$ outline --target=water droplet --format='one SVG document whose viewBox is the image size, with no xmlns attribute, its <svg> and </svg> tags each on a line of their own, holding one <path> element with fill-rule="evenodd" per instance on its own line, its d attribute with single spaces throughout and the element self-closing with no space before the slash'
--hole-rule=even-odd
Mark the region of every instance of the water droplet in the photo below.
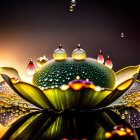
<svg viewBox="0 0 140 140">
<path fill-rule="evenodd" d="M 121 33 L 121 38 L 124 38 L 124 33 Z"/>
<path fill-rule="evenodd" d="M 33 75 L 35 73 L 35 69 L 32 59 L 31 59 L 27 67 L 27 74 L 29 75 Z"/>
<path fill-rule="evenodd" d="M 102 90 L 100 86 L 96 86 L 95 91 L 99 92 L 100 91 Z"/>
<path fill-rule="evenodd" d="M 102 64 L 104 63 L 104 58 L 102 54 L 102 53 L 101 49 L 100 52 L 97 58 L 97 61 Z"/>
<path fill-rule="evenodd" d="M 45 78 L 44 81 L 47 81 L 48 79 L 49 78 Z"/>
<path fill-rule="evenodd" d="M 122 119 L 125 119 L 125 115 L 123 113 L 121 116 Z"/>
<path fill-rule="evenodd" d="M 108 55 L 106 62 L 105 61 L 105 65 L 111 69 L 113 66 L 113 64 L 110 59 Z"/>
<path fill-rule="evenodd" d="M 50 81 L 50 82 L 54 80 L 51 78 L 49 78 L 48 81 Z"/>
<path fill-rule="evenodd" d="M 72 52 L 72 56 L 74 60 L 82 60 L 86 58 L 86 54 L 84 50 L 82 49 L 81 48 L 79 43 L 77 48 L 78 49 L 76 49 Z"/>
<path fill-rule="evenodd" d="M 48 62 L 48 60 L 45 55 L 44 56 L 37 59 L 37 65 L 38 67 L 42 67 L 44 65 Z"/>
<path fill-rule="evenodd" d="M 128 111 L 126 110 L 123 112 L 126 114 L 128 114 Z"/>
<path fill-rule="evenodd" d="M 73 6 L 70 6 L 69 11 L 72 12 L 73 12 Z"/>
<path fill-rule="evenodd" d="M 62 45 L 60 45 L 59 48 L 54 51 L 53 56 L 55 60 L 65 60 L 67 56 L 66 52 L 63 48 L 62 50 Z"/>
<path fill-rule="evenodd" d="M 76 6 L 76 0 L 71 0 L 71 6 Z"/>
</svg>

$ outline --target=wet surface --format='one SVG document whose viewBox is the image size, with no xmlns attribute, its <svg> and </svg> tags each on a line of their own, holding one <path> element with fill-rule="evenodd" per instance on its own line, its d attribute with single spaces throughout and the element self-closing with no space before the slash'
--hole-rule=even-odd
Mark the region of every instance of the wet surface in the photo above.
<svg viewBox="0 0 140 140">
<path fill-rule="evenodd" d="M 69 140 L 82 140 L 115 139 L 138 139 L 136 134 L 134 132 L 133 128 L 120 117 L 117 114 L 110 110 L 94 112 L 89 112 L 83 111 L 85 112 L 75 110 L 73 111 L 69 111 L 61 113 L 55 113 L 51 111 L 47 111 L 43 112 L 39 111 L 30 112 L 30 113 L 26 111 L 21 114 L 17 115 L 15 112 L 11 117 L 12 112 L 4 112 L 0 113 L 0 128 L 1 132 L 2 132 L 0 136 L 2 140 L 15 139 L 20 140 L 25 139 L 23 140 L 36 139 L 42 139 L 40 140 L 47 139 Z M 136 130 L 138 133 L 138 128 Z M 3 139 L 2 135 L 4 135 Z"/>
</svg>

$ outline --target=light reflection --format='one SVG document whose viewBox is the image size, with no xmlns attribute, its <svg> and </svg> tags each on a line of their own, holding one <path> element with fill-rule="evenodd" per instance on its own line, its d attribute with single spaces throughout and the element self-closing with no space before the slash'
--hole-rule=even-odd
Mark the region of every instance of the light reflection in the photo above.
<svg viewBox="0 0 140 140">
<path fill-rule="evenodd" d="M 2 112 L 4 113 L 0 113 L 0 140 L 2 137 L 10 127 L 12 123 L 13 123 L 20 117 L 22 116 L 20 115 L 17 116 L 16 114 L 12 115 L 14 114 L 10 112 Z"/>
</svg>

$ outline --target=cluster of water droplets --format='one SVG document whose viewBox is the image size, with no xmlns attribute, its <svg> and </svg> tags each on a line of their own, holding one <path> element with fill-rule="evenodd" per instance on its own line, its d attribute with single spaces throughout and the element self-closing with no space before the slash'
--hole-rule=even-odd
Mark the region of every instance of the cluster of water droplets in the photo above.
<svg viewBox="0 0 140 140">
<path fill-rule="evenodd" d="M 117 106 L 119 107 L 113 110 L 121 117 L 121 118 L 126 120 L 127 121 L 135 128 L 140 127 L 140 112 L 139 114 L 140 110 L 140 82 L 136 81 L 129 90 L 128 90 L 118 99 L 111 105 L 113 106 Z"/>
<path fill-rule="evenodd" d="M 17 119 L 24 115 L 29 113 L 31 111 L 29 109 L 16 106 L 11 106 L 13 107 L 0 107 L 0 124 L 4 125 L 2 126 L 7 126 L 11 124 L 13 120 Z"/>
<path fill-rule="evenodd" d="M 112 60 L 111 62 L 109 55 L 108 57 L 107 55 L 107 60 L 105 62 L 105 66 L 106 66 L 111 69 L 113 66 Z M 104 63 L 104 59 L 101 49 L 100 52 L 97 58 L 97 61 L 102 64 Z"/>
<path fill-rule="evenodd" d="M 140 110 L 140 82 L 137 82 L 137 81 L 131 86 L 133 87 L 129 87 L 131 88 L 125 92 L 120 98 L 116 100 L 114 104 L 125 105 L 123 106 L 132 107 L 136 108 L 139 112 Z"/>
<path fill-rule="evenodd" d="M 28 102 L 23 99 L 11 89 L 5 81 L 4 81 L 0 83 L 0 106 L 9 107 L 13 105 L 16 105 L 24 107 L 25 106 L 26 107 L 30 104 Z"/>
<path fill-rule="evenodd" d="M 134 108 L 130 107 L 126 107 L 122 106 L 123 107 L 118 107 L 115 109 L 112 110 L 117 113 L 121 118 L 125 120 L 129 123 L 130 123 L 133 128 L 139 128 L 140 126 L 140 115 L 139 111 Z"/>
<path fill-rule="evenodd" d="M 33 80 L 35 85 L 42 89 L 45 89 L 58 87 L 64 84 L 68 84 L 70 80 L 71 81 L 75 79 L 77 75 L 80 75 L 80 77 L 83 81 L 84 80 L 88 78 L 91 81 L 95 81 L 94 85 L 101 85 L 103 88 L 105 84 L 106 86 L 106 82 L 109 81 L 108 72 L 110 71 L 105 67 L 99 68 L 99 65 L 95 64 L 98 62 L 94 63 L 89 61 L 74 61 L 71 59 L 66 60 L 68 61 L 58 61 L 54 63 L 54 61 L 46 67 L 43 67 L 39 72 L 38 71 L 34 77 L 35 80 Z M 114 78 L 113 76 L 112 78 Z"/>
<path fill-rule="evenodd" d="M 71 4 L 69 10 L 71 12 L 73 12 L 74 8 L 76 5 L 76 0 L 71 0 Z"/>
</svg>

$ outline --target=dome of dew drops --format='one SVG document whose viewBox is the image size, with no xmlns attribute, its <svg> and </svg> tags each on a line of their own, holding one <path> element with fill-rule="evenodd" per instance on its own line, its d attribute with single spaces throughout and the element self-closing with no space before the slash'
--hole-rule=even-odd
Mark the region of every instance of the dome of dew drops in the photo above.
<svg viewBox="0 0 140 140">
<path fill-rule="evenodd" d="M 33 84 L 39 87 L 45 87 L 49 88 L 53 86 L 54 87 L 59 87 L 63 85 L 68 85 L 69 82 L 76 79 L 77 75 L 78 77 L 79 75 L 81 80 L 85 80 L 87 79 L 95 84 L 96 86 L 106 88 L 114 88 L 115 82 L 115 75 L 113 71 L 107 67 L 98 63 L 96 59 L 88 58 L 83 59 L 85 60 L 80 61 L 76 61 L 72 58 L 68 58 L 63 61 L 55 61 L 54 59 L 49 61 L 40 69 L 34 74 L 33 80 Z"/>
</svg>

